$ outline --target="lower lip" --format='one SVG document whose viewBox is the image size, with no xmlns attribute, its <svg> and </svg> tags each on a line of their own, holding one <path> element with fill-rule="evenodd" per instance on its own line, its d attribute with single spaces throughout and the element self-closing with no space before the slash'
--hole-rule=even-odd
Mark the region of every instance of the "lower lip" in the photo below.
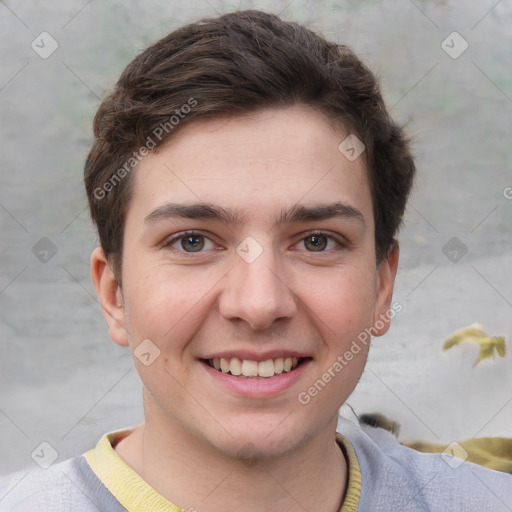
<svg viewBox="0 0 512 512">
<path fill-rule="evenodd" d="M 230 374 L 226 374 L 216 370 L 203 361 L 200 362 L 211 377 L 220 385 L 231 392 L 241 396 L 253 398 L 268 398 L 276 396 L 290 389 L 304 374 L 312 359 L 305 359 L 294 371 L 280 373 L 268 378 L 240 378 Z"/>
</svg>

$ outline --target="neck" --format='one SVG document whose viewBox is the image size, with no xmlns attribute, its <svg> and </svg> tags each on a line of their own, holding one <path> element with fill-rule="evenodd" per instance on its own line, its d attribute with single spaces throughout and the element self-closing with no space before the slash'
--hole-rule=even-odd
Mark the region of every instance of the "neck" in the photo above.
<svg viewBox="0 0 512 512">
<path fill-rule="evenodd" d="M 242 509 L 251 512 L 261 512 L 271 510 L 333 512 L 339 511 L 345 493 L 347 480 L 347 465 L 341 450 L 335 441 L 337 416 L 317 435 L 301 443 L 298 448 L 279 458 L 242 461 L 217 450 L 211 445 L 191 435 L 183 428 L 167 418 L 167 422 L 157 421 L 154 416 L 146 415 L 146 422 L 139 426 L 115 448 L 119 456 L 162 496 L 183 509 L 207 512 Z"/>
</svg>

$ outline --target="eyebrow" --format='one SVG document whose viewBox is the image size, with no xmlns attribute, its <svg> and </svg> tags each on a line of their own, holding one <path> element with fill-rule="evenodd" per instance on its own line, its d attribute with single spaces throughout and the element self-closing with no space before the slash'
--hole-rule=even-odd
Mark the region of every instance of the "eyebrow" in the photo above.
<svg viewBox="0 0 512 512">
<path fill-rule="evenodd" d="M 165 203 L 157 208 L 145 217 L 145 223 L 150 224 L 157 221 L 175 218 L 200 219 L 205 219 L 217 220 L 226 224 L 238 225 L 243 224 L 246 218 L 246 214 L 209 203 L 194 203 L 190 204 L 172 203 Z M 366 226 L 363 214 L 353 206 L 339 202 L 325 204 L 313 205 L 309 206 L 297 204 L 288 209 L 283 209 L 275 222 L 276 226 L 308 221 L 327 220 L 333 218 L 342 218 L 356 221 Z"/>
</svg>

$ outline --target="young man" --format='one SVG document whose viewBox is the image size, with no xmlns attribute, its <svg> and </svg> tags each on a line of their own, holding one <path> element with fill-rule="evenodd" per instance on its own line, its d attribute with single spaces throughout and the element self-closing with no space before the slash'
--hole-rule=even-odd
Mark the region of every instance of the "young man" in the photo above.
<svg viewBox="0 0 512 512">
<path fill-rule="evenodd" d="M 399 250 L 395 239 L 415 171 L 407 140 L 387 114 L 375 77 L 349 48 L 329 42 L 301 26 L 258 11 L 241 11 L 180 28 L 142 53 L 125 69 L 117 85 L 100 107 L 94 122 L 95 141 L 86 163 L 85 180 L 92 215 L 102 244 L 92 254 L 92 276 L 114 343 L 130 347 L 144 387 L 145 423 L 134 428 L 107 434 L 92 451 L 19 481 L 0 503 L 7 510 L 46 511 L 219 511 L 223 510 L 266 511 L 498 511 L 512 508 L 512 476 L 465 463 L 448 465 L 440 455 L 424 455 L 402 446 L 387 431 L 348 425 L 337 434 L 338 411 L 358 382 L 366 361 L 370 336 L 385 333 L 394 314 L 392 295 Z"/>
</svg>

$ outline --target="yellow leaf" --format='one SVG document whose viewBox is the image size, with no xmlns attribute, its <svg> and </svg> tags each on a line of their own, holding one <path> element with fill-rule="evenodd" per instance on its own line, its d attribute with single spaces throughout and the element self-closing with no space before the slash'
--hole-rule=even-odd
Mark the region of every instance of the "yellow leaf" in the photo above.
<svg viewBox="0 0 512 512">
<path fill-rule="evenodd" d="M 505 357 L 505 339 L 503 336 L 491 337 L 484 332 L 481 325 L 475 323 L 452 334 L 443 344 L 443 350 L 447 350 L 463 342 L 471 342 L 480 346 L 479 356 L 474 365 L 475 366 L 481 361 L 491 357 L 495 358 L 495 353 L 502 357 Z"/>
<path fill-rule="evenodd" d="M 475 323 L 452 334 L 445 342 L 443 346 L 443 350 L 446 350 L 464 341 L 469 341 L 477 343 L 481 340 L 489 337 L 482 329 L 480 324 Z"/>
</svg>

